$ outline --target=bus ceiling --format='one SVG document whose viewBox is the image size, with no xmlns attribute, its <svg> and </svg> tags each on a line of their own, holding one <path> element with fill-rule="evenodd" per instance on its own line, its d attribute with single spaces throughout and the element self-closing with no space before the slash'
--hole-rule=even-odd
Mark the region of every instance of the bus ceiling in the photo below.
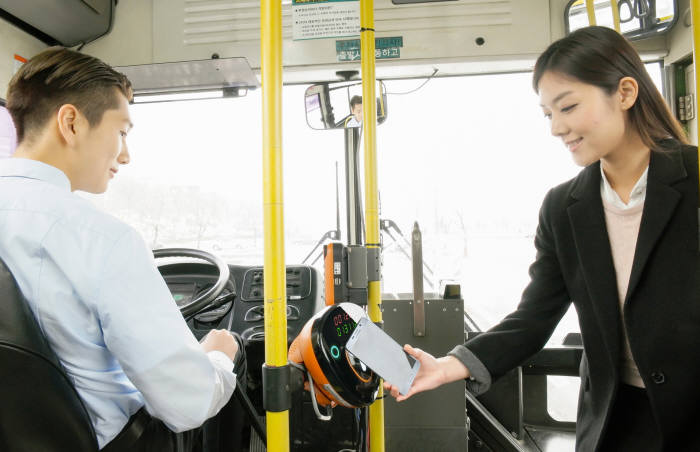
<svg viewBox="0 0 700 452">
<path fill-rule="evenodd" d="M 50 44 L 73 45 L 118 67 L 176 62 L 195 62 L 210 59 L 215 53 L 223 59 L 244 57 L 256 75 L 260 71 L 260 11 L 257 3 L 219 0 L 195 5 L 185 0 L 86 0 L 65 1 L 61 0 L 0 0 L 0 32 L 4 37 L 0 52 L 0 86 L 6 86 L 12 71 L 11 65 L 2 64 L 12 60 L 14 54 L 30 57 Z M 428 77 L 438 68 L 437 76 L 514 72 L 530 70 L 537 56 L 551 41 L 560 37 L 584 16 L 585 1 L 555 0 L 454 1 L 413 4 L 395 4 L 390 0 L 375 0 L 375 27 L 378 39 L 389 39 L 396 43 L 395 54 L 377 60 L 376 76 L 381 79 Z M 334 73 L 340 69 L 359 69 L 359 60 L 342 52 L 343 42 L 354 38 L 293 40 L 292 5 L 282 1 L 284 83 L 301 83 L 339 80 Z M 666 12 L 661 21 L 671 32 L 662 36 L 659 29 L 634 43 L 645 60 L 668 59 L 671 53 L 676 58 L 686 58 L 692 51 L 689 28 L 685 15 L 690 0 L 662 0 L 672 6 L 672 19 Z M 637 2 L 618 2 L 623 20 Z M 602 2 L 595 2 L 595 14 L 603 24 L 606 12 Z M 643 20 L 634 16 L 630 22 Z"/>
</svg>

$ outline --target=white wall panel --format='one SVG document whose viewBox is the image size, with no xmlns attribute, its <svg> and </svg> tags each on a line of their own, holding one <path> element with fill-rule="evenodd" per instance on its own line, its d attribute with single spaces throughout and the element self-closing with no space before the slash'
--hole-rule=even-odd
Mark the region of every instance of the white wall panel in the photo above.
<svg viewBox="0 0 700 452">
<path fill-rule="evenodd" d="M 393 5 L 390 0 L 376 0 L 375 5 L 375 28 L 377 37 L 402 36 L 404 45 L 401 51 L 401 64 L 423 60 L 484 60 L 492 57 L 498 59 L 503 56 L 531 56 L 540 52 L 549 43 L 550 27 L 549 1 L 545 0 L 463 0 L 415 5 Z M 153 61 L 158 62 L 209 58 L 214 52 L 222 56 L 245 56 L 255 69 L 260 66 L 259 27 L 260 19 L 258 2 L 238 0 L 153 0 L 153 13 L 158 19 L 153 25 Z M 292 41 L 291 5 L 283 5 L 283 62 L 286 68 L 336 64 L 335 39 Z M 476 37 L 483 37 L 486 43 L 479 47 L 475 42 Z M 357 63 L 345 63 L 353 67 Z"/>
<path fill-rule="evenodd" d="M 692 54 L 693 40 L 690 12 L 690 0 L 678 0 L 679 15 L 678 22 L 667 36 L 668 42 L 668 46 L 670 50 L 669 54 L 665 59 L 665 64 L 671 64 Z"/>
<path fill-rule="evenodd" d="M 0 18 L 0 98 L 5 99 L 8 84 L 14 73 L 14 53 L 26 58 L 31 57 L 47 47 L 45 44 Z"/>
<path fill-rule="evenodd" d="M 111 33 L 85 46 L 81 51 L 97 57 L 114 66 L 145 64 L 153 62 L 153 9 L 152 0 L 119 0 L 115 12 L 114 24 Z"/>
</svg>

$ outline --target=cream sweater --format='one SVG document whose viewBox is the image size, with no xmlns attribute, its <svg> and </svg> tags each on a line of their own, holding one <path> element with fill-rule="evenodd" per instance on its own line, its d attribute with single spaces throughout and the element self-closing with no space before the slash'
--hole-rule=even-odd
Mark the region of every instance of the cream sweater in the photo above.
<svg viewBox="0 0 700 452">
<path fill-rule="evenodd" d="M 627 333 L 624 323 L 624 312 L 623 307 L 627 292 L 641 220 L 646 191 L 647 171 L 641 176 L 631 193 L 629 203 L 625 205 L 611 187 L 601 167 L 602 178 L 601 189 L 605 218 L 615 271 L 620 309 L 620 324 L 622 351 L 619 366 L 621 381 L 627 384 L 642 388 L 645 387 L 631 352 Z"/>
<path fill-rule="evenodd" d="M 623 320 L 623 305 L 626 295 L 633 262 L 636 244 L 642 215 L 643 203 L 628 209 L 622 210 L 603 200 L 606 222 L 616 276 L 621 316 L 620 314 L 622 337 L 623 351 L 619 365 L 621 379 L 624 383 L 642 388 L 644 384 L 641 378 L 635 362 L 632 356 L 628 339 Z"/>
</svg>

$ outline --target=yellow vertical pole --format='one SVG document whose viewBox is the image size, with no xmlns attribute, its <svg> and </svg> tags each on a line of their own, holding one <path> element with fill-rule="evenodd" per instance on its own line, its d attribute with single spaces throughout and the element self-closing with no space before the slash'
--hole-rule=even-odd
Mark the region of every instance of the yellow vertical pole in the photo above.
<svg viewBox="0 0 700 452">
<path fill-rule="evenodd" d="M 282 83 L 282 25 L 281 4 L 280 0 L 261 0 L 261 59 L 263 131 L 263 182 L 264 238 L 264 290 L 265 364 L 270 367 L 279 367 L 287 365 L 286 287 L 286 277 L 284 253 L 282 143 L 281 101 Z M 268 411 L 266 415 L 267 427 L 267 450 L 271 452 L 289 452 L 289 411 L 273 412 Z"/>
<path fill-rule="evenodd" d="M 597 25 L 596 20 L 595 11 L 594 0 L 585 0 L 589 24 L 590 25 Z"/>
<path fill-rule="evenodd" d="M 695 100 L 695 118 L 697 126 L 698 134 L 700 137 L 700 115 L 698 115 L 697 106 L 698 93 L 700 88 L 700 78 L 698 75 L 698 63 L 700 56 L 700 27 L 696 26 L 696 21 L 700 19 L 700 0 L 691 0 L 690 3 L 693 40 L 693 56 L 695 87 L 694 102 Z M 700 146 L 698 149 L 698 159 L 699 171 L 700 169 Z"/>
<path fill-rule="evenodd" d="M 614 28 L 618 33 L 621 33 L 620 22 L 619 10 L 618 1 L 616 0 L 611 0 L 610 2 L 612 11 Z"/>
<path fill-rule="evenodd" d="M 365 189 L 365 212 L 366 244 L 367 248 L 380 248 L 377 170 L 376 139 L 377 114 L 376 107 L 376 99 L 374 10 L 374 0 L 360 0 L 361 12 L 361 58 L 363 90 L 363 114 Z M 384 420 L 383 389 L 380 384 L 378 399 L 369 407 L 370 435 L 370 451 L 375 452 L 384 452 Z M 369 281 L 368 286 L 368 308 L 370 319 L 375 322 L 381 321 L 382 317 L 380 308 L 381 300 L 381 281 Z"/>
</svg>

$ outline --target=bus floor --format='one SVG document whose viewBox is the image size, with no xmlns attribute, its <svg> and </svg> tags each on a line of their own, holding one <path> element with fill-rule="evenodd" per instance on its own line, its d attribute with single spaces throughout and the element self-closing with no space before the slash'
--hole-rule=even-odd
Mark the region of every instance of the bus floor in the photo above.
<svg viewBox="0 0 700 452">
<path fill-rule="evenodd" d="M 524 441 L 526 450 L 530 451 L 553 452 L 575 452 L 575 432 L 548 430 L 535 427 L 525 426 L 525 436 Z"/>
</svg>

